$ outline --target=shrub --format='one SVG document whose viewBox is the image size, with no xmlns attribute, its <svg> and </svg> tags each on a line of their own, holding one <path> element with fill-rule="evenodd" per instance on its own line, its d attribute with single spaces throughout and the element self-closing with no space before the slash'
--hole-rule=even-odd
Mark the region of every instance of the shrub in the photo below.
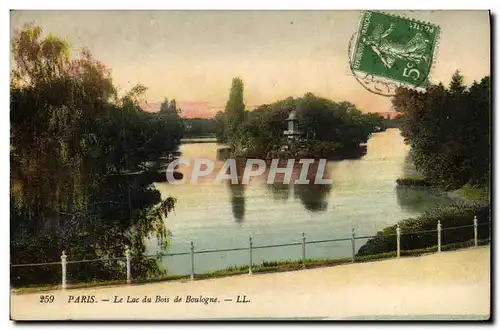
<svg viewBox="0 0 500 330">
<path fill-rule="evenodd" d="M 401 231 L 401 250 L 410 250 L 427 248 L 437 244 L 437 224 L 439 220 L 442 226 L 441 239 L 441 245 L 463 242 L 472 239 L 474 234 L 472 225 L 474 216 L 477 216 L 478 222 L 478 239 L 490 237 L 490 208 L 488 204 L 477 202 L 461 202 L 449 206 L 433 209 L 426 212 L 418 218 L 411 218 L 400 221 L 399 224 Z M 377 233 L 376 237 L 369 240 L 358 251 L 357 256 L 363 256 L 395 251 L 396 249 L 396 224 L 384 229 Z M 452 229 L 460 226 L 470 226 L 468 227 Z"/>
</svg>

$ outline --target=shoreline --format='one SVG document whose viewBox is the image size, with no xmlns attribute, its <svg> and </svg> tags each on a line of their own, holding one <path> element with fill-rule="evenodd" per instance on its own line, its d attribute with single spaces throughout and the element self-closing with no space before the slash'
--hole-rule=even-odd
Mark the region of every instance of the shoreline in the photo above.
<svg viewBox="0 0 500 330">
<path fill-rule="evenodd" d="M 267 261 L 252 267 L 252 274 L 262 274 L 286 272 L 291 272 L 306 269 L 312 269 L 330 267 L 395 259 L 397 259 L 396 251 L 392 251 L 387 253 L 382 253 L 366 256 L 356 256 L 354 262 L 349 258 L 323 259 L 306 259 L 304 268 L 302 261 L 298 260 L 272 261 Z M 231 277 L 241 275 L 248 274 L 248 265 L 243 266 L 233 266 L 211 272 L 198 274 L 193 279 L 199 280 Z M 118 287 L 127 285 L 126 280 L 111 280 L 98 282 L 68 284 L 67 290 L 72 290 L 88 288 L 95 288 Z M 132 280 L 131 286 L 151 283 L 166 282 L 184 282 L 189 281 L 191 275 L 169 275 L 159 278 Z M 11 294 L 19 295 L 40 292 L 60 290 L 60 285 L 48 285 L 41 286 L 10 288 Z M 437 253 L 437 246 L 433 246 L 428 248 L 401 251 L 401 258 L 416 257 Z M 464 242 L 448 244 L 441 247 L 443 251 L 455 251 L 466 250 L 474 246 L 473 241 L 469 240 Z M 486 246 L 491 244 L 488 238 L 483 240 L 478 240 L 478 246 Z"/>
</svg>

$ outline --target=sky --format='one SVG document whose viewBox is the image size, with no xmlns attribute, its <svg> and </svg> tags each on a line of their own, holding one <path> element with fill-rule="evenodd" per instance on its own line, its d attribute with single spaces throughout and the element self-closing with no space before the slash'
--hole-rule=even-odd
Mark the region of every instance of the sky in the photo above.
<svg viewBox="0 0 500 330">
<path fill-rule="evenodd" d="M 228 97 L 232 78 L 239 75 L 245 83 L 244 99 L 248 109 L 292 96 L 299 97 L 308 92 L 337 101 L 348 101 L 364 112 L 383 112 L 391 110 L 390 98 L 371 93 L 365 89 L 349 74 L 348 59 L 348 44 L 357 27 L 360 16 L 360 11 L 11 11 L 11 32 L 22 27 L 26 23 L 33 22 L 42 27 L 44 34 L 52 33 L 69 41 L 75 53 L 83 46 L 88 47 L 94 57 L 104 63 L 111 69 L 114 83 L 122 93 L 139 83 L 148 87 L 144 108 L 153 111 L 164 98 L 175 99 L 187 117 L 201 116 L 208 117 L 223 109 Z M 447 84 L 457 68 L 461 71 L 467 84 L 490 74 L 490 24 L 488 11 L 405 11 L 392 13 L 436 24 L 441 27 L 439 46 L 430 80 Z"/>
</svg>

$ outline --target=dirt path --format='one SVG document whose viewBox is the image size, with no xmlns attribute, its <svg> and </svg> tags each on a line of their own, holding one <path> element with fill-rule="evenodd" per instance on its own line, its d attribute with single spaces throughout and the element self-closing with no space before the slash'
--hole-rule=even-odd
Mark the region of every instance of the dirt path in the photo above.
<svg viewBox="0 0 500 330">
<path fill-rule="evenodd" d="M 440 319 L 452 317 L 460 319 L 480 318 L 485 319 L 489 317 L 490 309 L 490 247 L 486 246 L 413 258 L 406 258 L 281 273 L 238 276 L 189 282 L 168 282 L 141 285 L 46 292 L 35 294 L 11 294 L 11 318 L 20 320 L 27 319 L 45 320 L 66 319 L 108 320 L 127 319 L 153 320 L 170 319 L 246 319 L 250 318 L 339 319 L 353 319 L 396 318 Z M 192 297 L 213 297 L 216 302 L 201 303 L 185 301 L 188 294 Z M 94 299 L 93 303 L 67 303 L 72 296 L 74 302 L 78 296 L 86 296 L 86 301 Z M 54 303 L 39 303 L 41 294 L 54 296 Z M 142 302 L 145 296 L 152 298 L 152 303 Z M 115 295 L 124 300 L 120 303 L 114 303 Z M 237 302 L 238 295 L 242 299 L 251 301 L 244 303 Z M 182 302 L 173 302 L 176 296 L 182 297 Z M 163 302 L 155 302 L 158 296 L 162 297 Z M 126 302 L 136 298 L 138 302 Z"/>
</svg>

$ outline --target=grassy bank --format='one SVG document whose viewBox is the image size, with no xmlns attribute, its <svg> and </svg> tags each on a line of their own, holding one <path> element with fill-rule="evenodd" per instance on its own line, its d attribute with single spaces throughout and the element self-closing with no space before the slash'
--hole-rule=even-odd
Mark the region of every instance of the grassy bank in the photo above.
<svg viewBox="0 0 500 330">
<path fill-rule="evenodd" d="M 456 196 L 464 200 L 472 201 L 476 201 L 485 203 L 489 203 L 490 195 L 488 187 L 476 187 L 469 185 L 471 184 L 467 184 L 460 188 L 450 193 L 451 197 Z"/>
<path fill-rule="evenodd" d="M 290 271 L 342 265 L 353 263 L 351 258 L 337 258 L 335 259 L 307 259 L 303 262 L 298 260 L 266 261 L 260 264 L 253 265 L 251 273 L 258 274 Z M 248 264 L 244 266 L 233 266 L 223 269 L 211 272 L 196 274 L 194 279 L 206 279 L 248 274 L 249 270 Z M 68 284 L 68 290 L 96 287 L 107 287 L 127 284 L 125 280 L 107 281 Z M 133 284 L 140 284 L 160 282 L 181 281 L 186 281 L 190 279 L 190 275 L 167 275 L 160 278 L 133 280 Z M 388 251 L 388 252 L 365 256 L 355 256 L 355 263 L 390 259 L 396 257 L 396 251 Z M 61 289 L 59 285 L 16 288 L 12 289 L 13 293 L 18 294 L 48 291 Z M 423 249 L 403 250 L 400 253 L 401 257 L 415 257 L 437 252 L 437 246 L 431 246 Z M 475 241 L 469 239 L 468 241 L 444 245 L 442 247 L 442 251 L 450 251 L 473 246 Z M 489 239 L 483 239 L 478 241 L 478 245 L 489 245 Z"/>
</svg>

